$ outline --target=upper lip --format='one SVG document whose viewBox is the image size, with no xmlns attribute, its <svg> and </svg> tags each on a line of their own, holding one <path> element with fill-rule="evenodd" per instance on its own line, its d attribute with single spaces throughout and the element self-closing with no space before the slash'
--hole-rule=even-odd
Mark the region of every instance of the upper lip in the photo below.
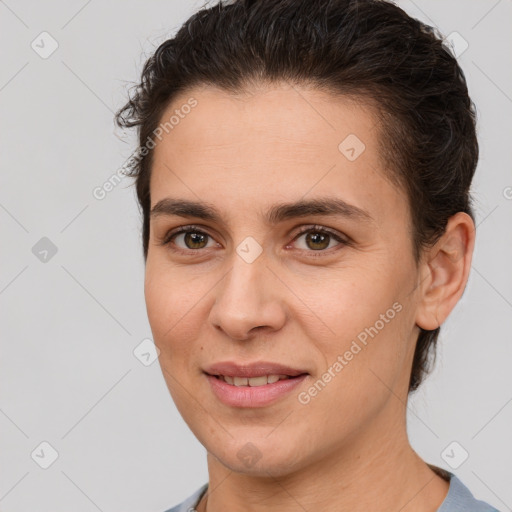
<svg viewBox="0 0 512 512">
<path fill-rule="evenodd" d="M 242 363 L 237 363 L 229 361 L 225 361 L 223 362 L 218 362 L 206 367 L 205 372 L 211 375 L 218 375 L 236 377 L 245 377 L 247 378 L 258 377 L 266 375 L 287 375 L 292 377 L 307 373 L 307 371 L 294 368 L 276 363 L 262 361 Z"/>
</svg>

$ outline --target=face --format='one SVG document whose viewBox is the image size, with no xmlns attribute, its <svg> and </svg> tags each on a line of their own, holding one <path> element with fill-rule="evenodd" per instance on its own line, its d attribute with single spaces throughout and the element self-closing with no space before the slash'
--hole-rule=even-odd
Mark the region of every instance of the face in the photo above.
<svg viewBox="0 0 512 512">
<path fill-rule="evenodd" d="M 318 462 L 328 454 L 343 452 L 348 458 L 350 448 L 367 446 L 400 431 L 416 335 L 418 271 L 413 258 L 409 209 L 406 194 L 387 179 L 379 153 L 377 120 L 370 108 L 320 91 L 283 85 L 266 87 L 238 96 L 210 87 L 195 88 L 175 99 L 161 118 L 164 123 L 177 111 L 188 112 L 156 143 L 150 189 L 152 210 L 145 280 L 147 310 L 164 378 L 181 415 L 201 443 L 225 468 L 252 474 L 284 474 Z M 289 376 L 276 382 L 260 373 Z"/>
</svg>

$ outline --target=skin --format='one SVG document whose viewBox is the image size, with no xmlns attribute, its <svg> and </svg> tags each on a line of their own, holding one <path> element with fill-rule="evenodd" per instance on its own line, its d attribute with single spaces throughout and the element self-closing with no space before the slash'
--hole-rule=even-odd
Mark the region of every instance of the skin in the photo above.
<svg viewBox="0 0 512 512">
<path fill-rule="evenodd" d="M 263 85 L 238 96 L 209 86 L 195 87 L 175 99 L 161 117 L 166 120 L 192 96 L 199 104 L 156 144 L 150 189 L 152 207 L 166 197 L 205 202 L 219 210 L 223 222 L 161 214 L 152 216 L 145 279 L 147 311 L 163 374 L 176 406 L 193 433 L 207 450 L 210 491 L 197 508 L 201 512 L 291 510 L 435 512 L 446 496 L 449 484 L 434 473 L 410 446 L 406 429 L 406 407 L 412 359 L 419 328 L 433 329 L 443 323 L 465 290 L 474 243 L 474 224 L 469 216 L 461 212 L 452 217 L 442 238 L 416 263 L 413 256 L 409 207 L 406 194 L 389 180 L 378 150 L 378 127 L 372 108 L 316 90 L 284 84 Z M 311 373 L 298 389 L 271 405 L 258 409 L 231 407 L 218 402 L 202 370 L 210 363 L 224 361 L 276 361 Z M 267 224 L 262 215 L 273 204 L 327 196 L 337 197 L 370 213 L 371 221 L 321 215 L 289 219 L 275 225 Z M 309 389 L 350 347 L 357 335 L 376 322 L 396 302 L 403 307 L 307 405 L 299 402 L 296 395 Z M 317 224 L 352 240 L 346 245 L 333 239 L 317 246 L 298 230 Z M 190 224 L 198 225 L 209 236 L 197 243 L 179 235 L 166 245 L 162 243 L 170 230 Z M 337 147 L 350 134 L 355 134 L 367 146 L 355 161 L 349 161 Z M 253 263 L 247 263 L 235 250 L 248 235 L 254 238 L 264 251 Z M 254 445 L 260 458 L 249 467 L 236 455 L 248 442 Z"/>
</svg>

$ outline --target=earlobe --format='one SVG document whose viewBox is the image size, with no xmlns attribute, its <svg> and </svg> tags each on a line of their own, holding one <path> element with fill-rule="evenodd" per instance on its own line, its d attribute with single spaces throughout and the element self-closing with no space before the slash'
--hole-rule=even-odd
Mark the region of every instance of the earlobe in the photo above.
<svg viewBox="0 0 512 512">
<path fill-rule="evenodd" d="M 422 271 L 423 276 L 420 288 L 420 298 L 417 311 L 416 322 L 419 327 L 426 330 L 433 330 L 440 326 L 446 319 L 464 292 L 470 271 L 475 238 L 475 229 L 474 222 L 468 214 L 459 211 L 449 219 L 445 232 L 425 256 Z"/>
</svg>

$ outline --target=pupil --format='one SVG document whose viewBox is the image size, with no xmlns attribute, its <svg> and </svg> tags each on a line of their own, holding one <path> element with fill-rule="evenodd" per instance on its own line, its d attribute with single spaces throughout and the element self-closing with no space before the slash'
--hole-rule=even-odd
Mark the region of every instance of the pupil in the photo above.
<svg viewBox="0 0 512 512">
<path fill-rule="evenodd" d="M 318 244 L 322 245 L 319 247 L 313 247 L 315 250 L 322 249 L 326 248 L 328 245 L 329 235 L 327 235 L 320 233 L 315 233 L 311 234 L 311 233 L 307 235 L 307 239 L 308 241 L 313 243 L 313 245 Z M 325 244 L 325 241 L 327 241 L 327 244 Z M 324 242 L 323 244 L 321 243 Z"/>
<path fill-rule="evenodd" d="M 201 240 L 203 243 L 206 236 L 199 233 L 192 233 L 190 232 L 185 234 L 185 242 L 187 246 L 189 246 L 189 241 L 191 245 L 200 244 L 201 244 Z M 193 247 L 188 247 L 190 248 L 199 248 L 195 246 Z"/>
</svg>

